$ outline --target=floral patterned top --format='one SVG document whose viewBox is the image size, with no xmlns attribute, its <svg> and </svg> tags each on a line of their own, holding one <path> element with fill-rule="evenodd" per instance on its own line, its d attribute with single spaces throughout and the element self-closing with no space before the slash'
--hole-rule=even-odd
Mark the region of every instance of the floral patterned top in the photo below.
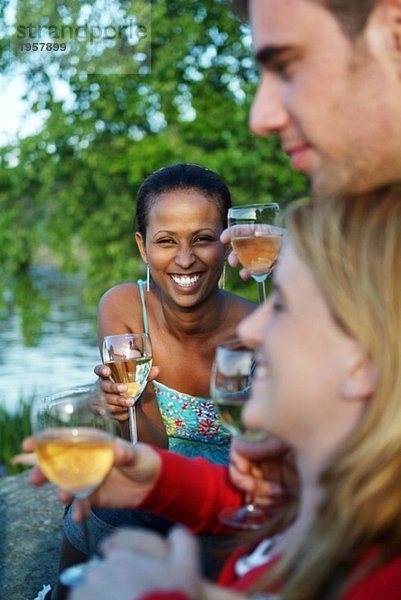
<svg viewBox="0 0 401 600">
<path fill-rule="evenodd" d="M 227 464 L 229 459 L 229 452 L 230 434 L 224 427 L 214 407 L 213 401 L 209 398 L 195 397 L 172 389 L 157 381 L 153 381 L 155 394 L 169 440 L 169 449 L 189 457 L 201 456 L 215 463 Z M 148 324 L 143 281 L 138 281 L 141 300 L 144 331 L 148 334 Z"/>
<path fill-rule="evenodd" d="M 190 396 L 172 389 L 154 380 L 153 384 L 156 397 L 169 440 L 169 449 L 189 457 L 200 456 L 207 458 L 213 462 L 224 464 L 228 463 L 230 434 L 223 426 L 217 414 L 212 400 L 208 398 Z"/>
</svg>

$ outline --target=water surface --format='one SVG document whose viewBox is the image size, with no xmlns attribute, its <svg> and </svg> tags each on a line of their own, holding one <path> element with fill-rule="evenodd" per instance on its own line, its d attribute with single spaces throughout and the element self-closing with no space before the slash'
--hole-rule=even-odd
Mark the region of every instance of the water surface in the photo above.
<svg viewBox="0 0 401 600">
<path fill-rule="evenodd" d="M 95 309 L 89 310 L 84 304 L 82 292 L 83 283 L 82 278 L 67 276 L 54 267 L 38 267 L 33 272 L 35 283 L 49 302 L 51 309 L 43 324 L 41 337 L 36 347 L 25 347 L 21 330 L 21 325 L 17 310 L 10 306 L 5 317 L 0 320 L 0 370 L 1 374 L 0 403 L 11 412 L 15 410 L 21 398 L 28 400 L 34 395 L 95 381 L 96 377 L 93 372 L 94 366 L 100 362 L 95 329 L 96 325 Z"/>
</svg>

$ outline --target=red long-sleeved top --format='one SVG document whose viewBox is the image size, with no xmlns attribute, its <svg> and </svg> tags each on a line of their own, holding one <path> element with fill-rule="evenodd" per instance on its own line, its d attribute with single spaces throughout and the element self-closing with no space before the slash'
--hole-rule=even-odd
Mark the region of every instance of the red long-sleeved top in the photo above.
<svg viewBox="0 0 401 600">
<path fill-rule="evenodd" d="M 181 523 L 196 533 L 220 533 L 227 532 L 227 528 L 219 523 L 218 516 L 221 511 L 229 506 L 240 507 L 243 501 L 242 493 L 233 487 L 230 481 L 227 467 L 213 464 L 201 458 L 191 459 L 170 452 L 160 451 L 162 462 L 161 473 L 157 482 L 140 507 L 163 516 L 173 521 Z M 341 600 L 401 600 L 401 555 L 386 564 L 377 568 L 347 590 Z M 275 561 L 256 567 L 239 578 L 235 571 L 235 562 L 244 552 L 243 548 L 231 556 L 220 573 L 217 583 L 238 592 L 245 591 L 272 567 Z M 179 591 L 161 592 L 156 590 L 140 600 L 184 600 L 185 596 Z M 273 593 L 278 591 L 272 589 L 265 591 Z"/>
</svg>

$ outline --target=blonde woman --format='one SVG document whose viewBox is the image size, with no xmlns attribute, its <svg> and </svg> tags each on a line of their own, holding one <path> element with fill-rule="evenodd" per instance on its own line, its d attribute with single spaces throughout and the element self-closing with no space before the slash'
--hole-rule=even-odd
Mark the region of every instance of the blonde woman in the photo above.
<svg viewBox="0 0 401 600">
<path fill-rule="evenodd" d="M 201 579 L 193 536 L 176 528 L 166 542 L 154 536 L 145 536 L 122 531 L 104 545 L 105 560 L 71 596 L 72 600 L 112 599 L 113 584 L 119 581 L 119 600 L 168 598 L 172 600 L 204 598 L 208 600 L 259 593 L 284 600 L 395 600 L 401 597 L 401 217 L 401 192 L 388 190 L 359 197 L 322 201 L 293 209 L 287 220 L 289 235 L 274 276 L 274 291 L 268 302 L 243 321 L 238 330 L 245 341 L 258 348 L 258 366 L 251 399 L 243 415 L 248 426 L 259 426 L 282 439 L 293 448 L 300 481 L 300 498 L 286 506 L 260 534 L 260 539 L 232 554 L 221 572 L 217 586 L 208 585 Z M 194 531 L 221 531 L 216 518 L 223 506 L 240 504 L 242 497 L 229 483 L 226 470 L 201 459 L 191 460 L 141 445 L 134 449 L 120 444 L 116 449 L 116 466 L 108 482 L 91 498 L 94 505 L 143 507 L 184 523 Z M 44 479 L 37 470 L 32 480 L 38 484 Z"/>
</svg>

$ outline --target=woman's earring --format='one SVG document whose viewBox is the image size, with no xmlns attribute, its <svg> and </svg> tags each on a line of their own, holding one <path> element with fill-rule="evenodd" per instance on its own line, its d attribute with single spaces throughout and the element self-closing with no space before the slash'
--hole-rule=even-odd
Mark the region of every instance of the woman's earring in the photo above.
<svg viewBox="0 0 401 600">
<path fill-rule="evenodd" d="M 219 282 L 219 288 L 224 290 L 226 286 L 226 279 L 227 275 L 226 266 L 226 261 L 225 259 L 223 266 L 223 268 L 221 276 Z"/>
<path fill-rule="evenodd" d="M 146 265 L 146 289 L 148 293 L 150 290 L 150 270 L 148 262 Z"/>
</svg>

